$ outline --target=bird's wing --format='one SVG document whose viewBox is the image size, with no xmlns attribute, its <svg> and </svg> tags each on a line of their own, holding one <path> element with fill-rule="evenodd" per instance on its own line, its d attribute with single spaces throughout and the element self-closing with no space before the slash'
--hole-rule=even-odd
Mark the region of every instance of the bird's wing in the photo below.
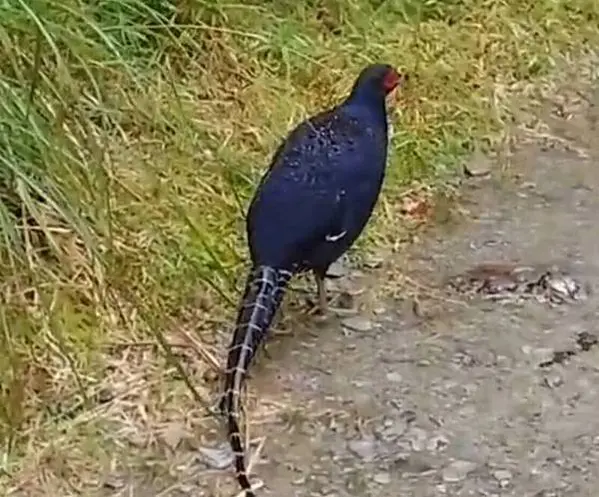
<svg viewBox="0 0 599 497">
<path fill-rule="evenodd" d="M 339 236 L 343 232 L 345 219 L 344 211 L 345 199 L 344 183 L 340 175 L 341 167 L 346 168 L 347 164 L 360 159 L 360 151 L 352 149 L 352 143 L 345 135 L 355 135 L 360 132 L 353 122 L 346 122 L 333 110 L 322 113 L 303 123 L 293 130 L 276 152 L 270 167 L 261 182 L 249 209 L 247 223 L 249 240 L 253 258 L 262 263 L 284 265 L 297 262 L 316 245 L 331 237 Z"/>
</svg>

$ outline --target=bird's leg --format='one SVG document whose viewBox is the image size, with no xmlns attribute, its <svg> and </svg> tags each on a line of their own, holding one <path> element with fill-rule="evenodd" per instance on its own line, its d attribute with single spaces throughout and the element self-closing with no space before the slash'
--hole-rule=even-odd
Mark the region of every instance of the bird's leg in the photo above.
<svg viewBox="0 0 599 497">
<path fill-rule="evenodd" d="M 315 319 L 320 322 L 326 322 L 329 317 L 329 309 L 327 295 L 325 278 L 324 274 L 318 272 L 314 272 L 314 275 L 317 287 L 318 299 L 318 304 L 311 313 L 316 313 Z"/>
<path fill-rule="evenodd" d="M 319 308 L 321 316 L 326 317 L 328 314 L 328 303 L 326 285 L 325 276 L 320 273 L 316 272 L 314 273 L 317 286 L 318 300 L 319 304 Z"/>
<path fill-rule="evenodd" d="M 337 316 L 346 316 L 355 314 L 356 311 L 352 304 L 353 300 L 352 295 L 347 292 L 342 291 L 336 288 L 332 290 L 327 290 L 326 283 L 326 271 L 313 271 L 317 287 L 318 299 L 318 304 L 310 313 L 318 313 L 319 320 L 327 320 L 333 314 Z M 328 297 L 330 293 L 334 294 L 330 302 Z M 340 305 L 338 308 L 334 303 L 338 301 Z M 349 304 L 347 301 L 348 297 L 350 300 Z"/>
</svg>

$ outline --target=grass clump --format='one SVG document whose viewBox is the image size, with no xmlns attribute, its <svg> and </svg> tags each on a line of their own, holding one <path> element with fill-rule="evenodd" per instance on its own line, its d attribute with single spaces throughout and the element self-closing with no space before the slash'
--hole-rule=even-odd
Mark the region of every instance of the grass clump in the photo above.
<svg viewBox="0 0 599 497">
<path fill-rule="evenodd" d="M 149 330 L 172 330 L 171 322 L 188 318 L 202 341 L 214 343 L 214 329 L 222 329 L 236 299 L 236 283 L 245 259 L 243 213 L 257 180 L 281 136 L 304 116 L 340 99 L 363 64 L 377 60 L 391 62 L 411 74 L 411 81 L 398 106 L 384 206 L 369 236 L 381 242 L 393 240 L 393 205 L 399 190 L 414 181 L 434 181 L 448 176 L 474 145 L 492 146 L 509 115 L 504 98 L 513 83 L 539 79 L 555 66 L 556 57 L 575 54 L 598 41 L 599 11 L 595 1 L 437 0 L 360 0 L 268 1 L 231 4 L 218 0 L 187 2 L 129 0 L 94 2 L 42 0 L 9 0 L 0 5 L 0 125 L 0 279 L 2 283 L 0 313 L 0 434 L 4 474 L 15 477 L 25 456 L 42 449 L 53 454 L 47 436 L 62 425 L 96 409 L 110 376 L 124 364 L 113 357 L 118 347 L 150 342 Z M 134 385 L 148 385 L 149 356 L 155 362 L 154 377 L 175 384 L 177 380 L 154 355 L 142 353 L 126 364 Z"/>
</svg>

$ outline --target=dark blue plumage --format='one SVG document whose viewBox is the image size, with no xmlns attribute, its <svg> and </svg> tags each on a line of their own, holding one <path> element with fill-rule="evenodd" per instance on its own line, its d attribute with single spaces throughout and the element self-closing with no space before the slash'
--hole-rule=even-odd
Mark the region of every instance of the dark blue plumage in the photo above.
<svg viewBox="0 0 599 497">
<path fill-rule="evenodd" d="M 368 222 L 378 198 L 384 176 L 387 156 L 388 134 L 385 98 L 400 82 L 400 75 L 390 65 L 376 64 L 367 67 L 361 72 L 346 100 L 334 108 L 314 116 L 299 124 L 279 147 L 251 202 L 247 217 L 247 233 L 253 267 L 248 279 L 227 361 L 225 387 L 221 407 L 227 417 L 229 436 L 234 453 L 237 478 L 249 497 L 253 496 L 245 470 L 243 446 L 238 424 L 240 389 L 258 344 L 265 339 L 271 322 L 282 300 L 286 286 L 293 274 L 313 270 L 316 278 L 321 309 L 326 310 L 324 278 L 329 266 L 353 244 Z"/>
</svg>

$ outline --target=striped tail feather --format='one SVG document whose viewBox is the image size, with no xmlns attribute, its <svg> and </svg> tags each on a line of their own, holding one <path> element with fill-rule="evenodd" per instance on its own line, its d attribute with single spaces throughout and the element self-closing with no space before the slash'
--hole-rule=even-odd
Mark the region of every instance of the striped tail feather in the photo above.
<svg viewBox="0 0 599 497">
<path fill-rule="evenodd" d="M 240 485 L 246 491 L 246 497 L 255 497 L 245 469 L 245 455 L 240 427 L 238 422 L 241 410 L 240 399 L 241 389 L 249 367 L 256 353 L 258 346 L 266 339 L 271 322 L 283 298 L 287 284 L 292 276 L 291 272 L 266 266 L 259 266 L 252 269 L 248 277 L 231 344 L 229 348 L 225 373 L 224 393 L 221 400 L 220 408 L 227 420 L 228 434 L 234 457 L 236 477 Z"/>
</svg>

